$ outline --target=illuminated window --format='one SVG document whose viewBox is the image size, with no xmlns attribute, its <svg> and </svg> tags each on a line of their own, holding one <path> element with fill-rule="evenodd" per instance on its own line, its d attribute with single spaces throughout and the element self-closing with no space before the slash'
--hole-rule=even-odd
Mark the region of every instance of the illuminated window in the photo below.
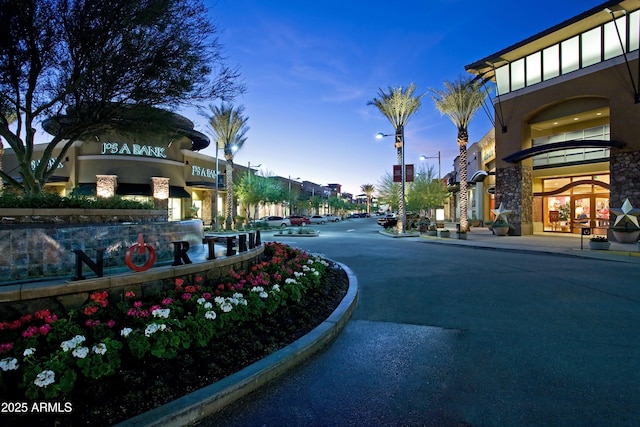
<svg viewBox="0 0 640 427">
<path fill-rule="evenodd" d="M 586 32 L 582 34 L 581 53 L 582 67 L 584 67 L 595 64 L 601 61 L 602 48 L 601 43 L 601 26 Z"/>
<path fill-rule="evenodd" d="M 526 82 L 527 86 L 540 82 L 542 77 L 541 74 L 541 59 L 542 55 L 540 51 L 526 57 Z"/>
<path fill-rule="evenodd" d="M 575 70 L 579 69 L 579 38 L 580 37 L 576 36 L 561 43 L 561 65 L 562 73 L 565 74 Z"/>
<path fill-rule="evenodd" d="M 559 76 L 560 72 L 560 64 L 559 49 L 559 45 L 555 45 L 543 50 L 543 63 L 544 67 L 543 74 L 543 79 L 546 80 Z"/>
<path fill-rule="evenodd" d="M 511 91 L 516 90 L 525 87 L 525 63 L 524 59 L 520 59 L 515 61 L 511 64 Z"/>
</svg>

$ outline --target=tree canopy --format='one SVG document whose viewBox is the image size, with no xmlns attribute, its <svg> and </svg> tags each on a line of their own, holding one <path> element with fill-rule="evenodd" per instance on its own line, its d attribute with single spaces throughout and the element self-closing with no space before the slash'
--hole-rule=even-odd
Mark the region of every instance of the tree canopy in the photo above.
<svg viewBox="0 0 640 427">
<path fill-rule="evenodd" d="M 145 129 L 171 130 L 171 120 L 166 120 L 166 111 L 182 106 L 210 102 L 217 99 L 227 100 L 244 91 L 237 68 L 230 68 L 225 64 L 222 48 L 216 36 L 218 31 L 209 18 L 202 0 L 151 0 L 141 1 L 119 0 L 1 0 L 0 13 L 0 135 L 14 151 L 20 165 L 21 183 L 0 170 L 0 176 L 23 192 L 38 193 L 58 166 L 73 142 L 105 129 L 114 128 L 124 131 L 138 129 L 143 122 Z M 45 150 L 37 153 L 40 158 L 33 158 L 37 125 L 44 122 L 53 136 Z M 130 120 L 122 120 L 122 111 L 126 112 Z M 10 127 L 11 115 L 17 120 Z M 39 160 L 32 171 L 32 160 Z M 130 107 L 160 107 L 147 109 Z"/>
</svg>

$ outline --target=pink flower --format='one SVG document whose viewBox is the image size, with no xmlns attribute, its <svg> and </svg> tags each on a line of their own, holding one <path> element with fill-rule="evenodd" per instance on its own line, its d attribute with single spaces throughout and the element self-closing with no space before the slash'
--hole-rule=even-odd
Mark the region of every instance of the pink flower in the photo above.
<svg viewBox="0 0 640 427">
<path fill-rule="evenodd" d="M 141 301 L 135 301 L 133 305 L 133 306 L 137 308 L 142 307 L 142 305 L 143 305 Z"/>
<path fill-rule="evenodd" d="M 107 327 L 112 328 L 114 327 L 116 323 L 115 320 L 111 319 L 107 321 L 106 324 Z"/>
<path fill-rule="evenodd" d="M 202 296 L 205 300 L 209 300 L 211 298 L 211 294 L 208 292 L 204 292 L 202 295 Z"/>
<path fill-rule="evenodd" d="M 162 305 L 166 306 L 171 304 L 173 303 L 173 299 L 171 298 L 166 298 L 162 300 Z"/>
<path fill-rule="evenodd" d="M 45 322 L 48 324 L 50 324 L 54 322 L 58 319 L 57 316 L 58 315 L 53 314 L 49 316 L 48 315 L 45 319 Z"/>
<path fill-rule="evenodd" d="M 161 309 L 161 306 L 159 305 L 154 305 L 149 308 L 150 313 L 151 312 L 155 311 L 153 310 Z"/>
<path fill-rule="evenodd" d="M 3 343 L 1 344 L 0 345 L 0 354 L 11 350 L 13 348 L 13 344 L 11 343 Z"/>
<path fill-rule="evenodd" d="M 190 300 L 192 295 L 189 293 L 185 293 L 181 295 L 182 299 L 186 300 Z"/>
<path fill-rule="evenodd" d="M 23 331 L 22 336 L 26 338 L 30 338 L 34 336 L 39 332 L 38 328 L 34 326 L 31 326 L 27 328 L 27 329 Z"/>
<path fill-rule="evenodd" d="M 40 334 L 45 336 L 50 332 L 52 328 L 50 324 L 45 324 L 41 326 L 40 325 L 39 332 Z"/>
</svg>

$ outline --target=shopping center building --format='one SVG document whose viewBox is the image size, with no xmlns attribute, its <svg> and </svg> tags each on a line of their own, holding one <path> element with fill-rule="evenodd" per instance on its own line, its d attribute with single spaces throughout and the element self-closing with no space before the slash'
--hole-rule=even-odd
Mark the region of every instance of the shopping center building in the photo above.
<svg viewBox="0 0 640 427">
<path fill-rule="evenodd" d="M 495 84 L 495 203 L 513 211 L 510 219 L 516 235 L 543 232 L 579 233 L 582 227 L 591 227 L 597 232 L 606 233 L 609 226 L 609 206 L 620 208 L 627 197 L 632 206 L 640 207 L 640 65 L 638 55 L 640 40 L 640 0 L 609 1 L 531 37 L 466 66 L 467 71 Z"/>
</svg>

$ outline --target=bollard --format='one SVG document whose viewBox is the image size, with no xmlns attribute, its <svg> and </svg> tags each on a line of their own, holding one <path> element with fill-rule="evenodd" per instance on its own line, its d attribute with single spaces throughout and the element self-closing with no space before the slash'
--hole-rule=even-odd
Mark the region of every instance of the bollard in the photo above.
<svg viewBox="0 0 640 427">
<path fill-rule="evenodd" d="M 238 243 L 239 248 L 238 251 L 242 253 L 247 251 L 247 236 L 244 234 L 240 234 L 239 237 L 239 245 Z"/>
<path fill-rule="evenodd" d="M 250 232 L 249 235 L 249 249 L 254 249 L 256 245 L 255 244 L 255 234 L 254 232 Z"/>
<path fill-rule="evenodd" d="M 235 236 L 227 236 L 226 239 L 227 247 L 227 251 L 226 256 L 230 256 L 235 255 L 236 252 L 235 251 L 233 248 L 234 240 Z"/>
</svg>

